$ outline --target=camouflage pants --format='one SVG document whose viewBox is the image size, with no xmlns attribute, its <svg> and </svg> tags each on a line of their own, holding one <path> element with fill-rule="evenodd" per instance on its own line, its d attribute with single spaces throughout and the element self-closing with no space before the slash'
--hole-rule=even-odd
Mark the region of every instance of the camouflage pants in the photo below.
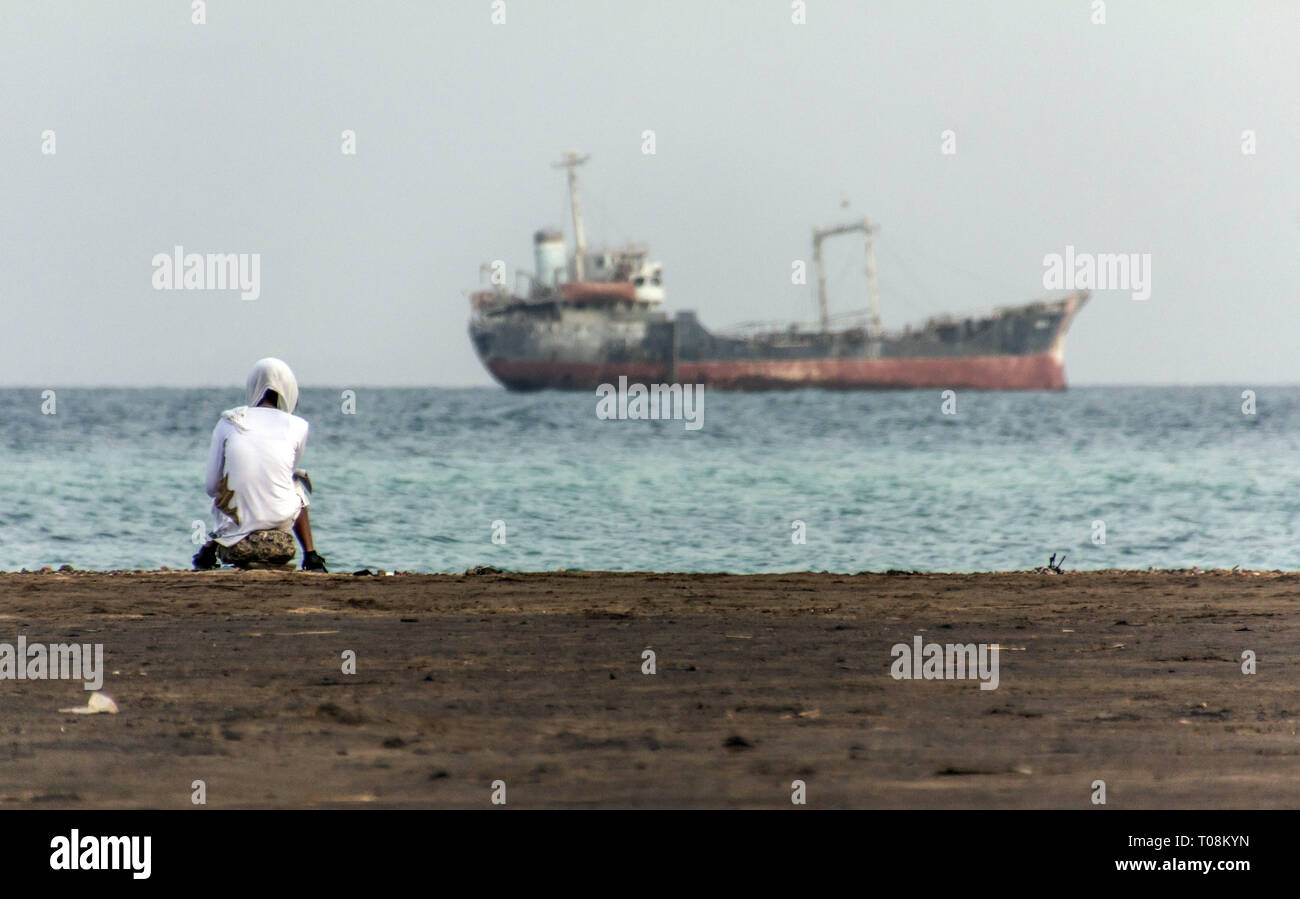
<svg viewBox="0 0 1300 899">
<path fill-rule="evenodd" d="M 296 550 L 293 535 L 287 531 L 273 529 L 254 531 L 237 543 L 229 547 L 217 543 L 217 553 L 220 559 L 226 563 L 241 566 L 255 563 L 266 564 L 282 564 L 290 562 L 294 557 Z"/>
</svg>

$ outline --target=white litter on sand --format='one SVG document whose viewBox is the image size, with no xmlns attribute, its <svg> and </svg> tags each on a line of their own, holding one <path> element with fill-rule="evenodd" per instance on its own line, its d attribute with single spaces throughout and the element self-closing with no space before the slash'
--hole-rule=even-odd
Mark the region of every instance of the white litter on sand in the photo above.
<svg viewBox="0 0 1300 899">
<path fill-rule="evenodd" d="M 90 697 L 86 706 L 59 709 L 60 713 L 83 714 L 96 714 L 100 713 L 117 714 L 119 710 L 117 705 L 111 697 L 99 692 L 93 692 Z"/>
</svg>

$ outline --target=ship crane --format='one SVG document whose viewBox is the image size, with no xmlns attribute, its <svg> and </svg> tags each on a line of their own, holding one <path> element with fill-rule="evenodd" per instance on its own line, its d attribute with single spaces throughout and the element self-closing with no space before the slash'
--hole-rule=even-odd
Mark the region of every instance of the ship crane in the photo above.
<svg viewBox="0 0 1300 899">
<path fill-rule="evenodd" d="M 879 228 L 870 223 L 868 219 L 864 218 L 859 221 L 823 228 L 813 228 L 813 241 L 814 263 L 817 271 L 819 311 L 822 333 L 830 332 L 830 319 L 826 291 L 826 278 L 821 249 L 822 242 L 827 238 L 848 233 L 860 233 L 865 234 L 866 268 L 872 336 L 878 337 L 882 332 L 879 296 L 872 236 Z"/>
<path fill-rule="evenodd" d="M 576 281 L 582 282 L 585 278 L 585 262 L 587 250 L 581 210 L 578 194 L 576 168 L 589 160 L 591 156 L 569 151 L 561 161 L 552 164 L 553 168 L 567 168 L 568 185 L 575 237 L 574 276 Z"/>
</svg>

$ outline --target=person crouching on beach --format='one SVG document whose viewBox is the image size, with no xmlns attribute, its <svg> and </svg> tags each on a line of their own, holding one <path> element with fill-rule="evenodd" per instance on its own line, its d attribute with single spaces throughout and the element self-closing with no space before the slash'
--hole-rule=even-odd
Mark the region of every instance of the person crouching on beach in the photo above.
<svg viewBox="0 0 1300 899">
<path fill-rule="evenodd" d="M 205 570 L 219 567 L 218 559 L 239 567 L 283 567 L 295 556 L 294 533 L 303 546 L 303 570 L 326 572 L 325 559 L 315 552 L 308 512 L 311 485 L 307 473 L 298 469 L 309 431 L 308 421 L 293 414 L 298 398 L 297 381 L 287 364 L 275 357 L 258 360 L 247 380 L 247 405 L 224 411 L 213 433 L 205 481 L 206 492 L 213 500 L 214 532 L 193 560 L 195 569 Z"/>
</svg>

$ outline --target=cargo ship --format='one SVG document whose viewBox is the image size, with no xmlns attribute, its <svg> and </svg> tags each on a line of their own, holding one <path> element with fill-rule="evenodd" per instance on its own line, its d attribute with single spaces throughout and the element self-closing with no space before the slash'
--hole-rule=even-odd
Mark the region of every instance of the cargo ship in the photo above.
<svg viewBox="0 0 1300 899">
<path fill-rule="evenodd" d="M 816 272 L 819 321 L 736 333 L 713 332 L 701 325 L 693 311 L 679 311 L 671 319 L 662 308 L 665 297 L 661 264 L 641 245 L 589 249 L 585 240 L 576 169 L 590 157 L 569 152 L 555 167 L 566 169 L 575 245 L 570 255 L 563 232 L 545 228 L 534 233 L 534 271 L 517 271 L 514 286 L 507 286 L 502 263 L 481 266 L 491 286 L 471 293 L 470 338 L 485 367 L 510 390 L 589 389 L 624 378 L 641 383 L 693 383 L 733 390 L 962 388 L 996 390 L 1064 390 L 1064 344 L 1069 325 L 1088 298 L 1088 291 L 998 308 L 984 315 L 934 317 L 918 326 L 887 333 L 881 321 L 872 238 L 878 227 L 865 218 L 813 231 L 812 252 Z M 859 234 L 865 243 L 868 305 L 851 323 L 834 325 L 829 313 L 821 243 L 830 237 Z"/>
</svg>

